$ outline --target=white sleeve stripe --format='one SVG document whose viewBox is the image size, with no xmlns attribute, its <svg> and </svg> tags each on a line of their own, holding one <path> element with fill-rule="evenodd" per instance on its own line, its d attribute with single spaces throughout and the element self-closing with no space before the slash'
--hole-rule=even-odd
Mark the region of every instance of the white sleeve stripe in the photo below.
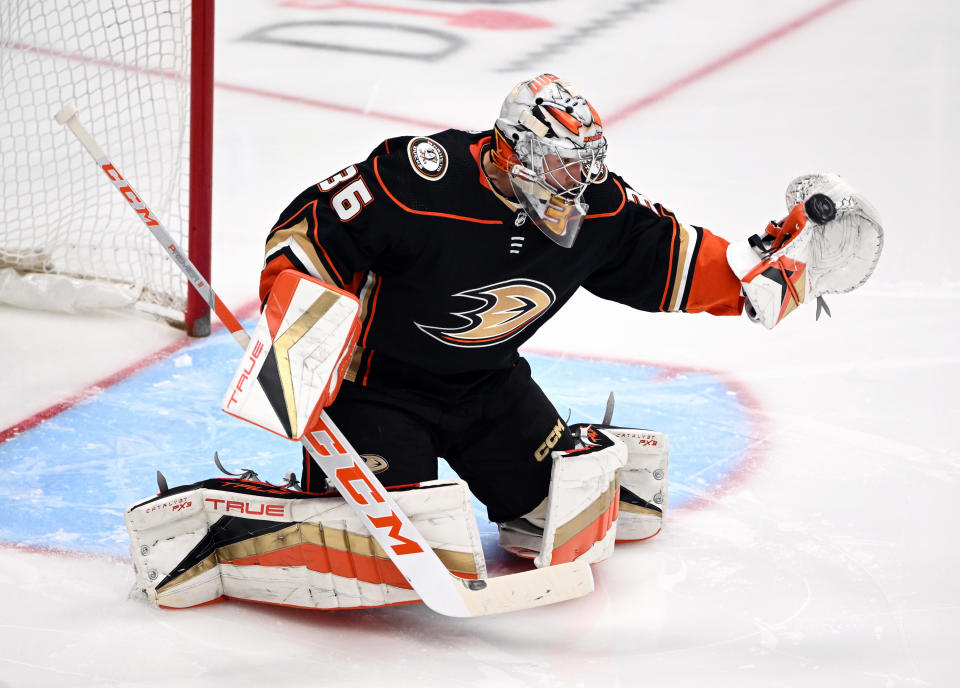
<svg viewBox="0 0 960 688">
<path fill-rule="evenodd" d="M 668 310 L 673 311 L 679 310 L 688 287 L 688 283 L 692 277 L 691 265 L 700 239 L 700 232 L 695 229 L 693 232 L 688 231 L 683 225 L 677 222 L 679 247 L 675 277 Z"/>
<path fill-rule="evenodd" d="M 338 286 L 323 266 L 316 252 L 306 239 L 301 240 L 299 235 L 293 235 L 280 242 L 273 245 L 267 255 L 265 262 L 269 262 L 274 255 L 284 249 L 290 250 L 304 266 L 310 275 L 333 285 Z"/>
</svg>

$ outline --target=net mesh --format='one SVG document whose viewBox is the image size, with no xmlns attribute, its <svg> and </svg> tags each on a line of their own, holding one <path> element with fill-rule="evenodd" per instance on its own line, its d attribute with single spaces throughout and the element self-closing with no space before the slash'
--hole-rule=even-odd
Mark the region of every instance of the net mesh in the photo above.
<svg viewBox="0 0 960 688">
<path fill-rule="evenodd" d="M 75 103 L 82 122 L 179 243 L 185 247 L 188 229 L 188 171 L 190 59 L 190 0 L 4 0 L 0 5 L 0 145 L 0 267 L 15 268 L 18 274 L 39 273 L 117 286 L 140 308 L 182 321 L 187 291 L 186 280 L 81 146 L 53 118 L 64 103 Z"/>
</svg>

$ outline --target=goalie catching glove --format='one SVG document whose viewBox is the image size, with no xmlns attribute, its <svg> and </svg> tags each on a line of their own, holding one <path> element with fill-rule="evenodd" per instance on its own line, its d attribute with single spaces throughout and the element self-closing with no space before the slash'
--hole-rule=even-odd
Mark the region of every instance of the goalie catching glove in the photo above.
<svg viewBox="0 0 960 688">
<path fill-rule="evenodd" d="M 792 181 L 786 190 L 786 203 L 789 214 L 782 222 L 770 222 L 763 237 L 753 235 L 749 240 L 731 244 L 727 250 L 728 264 L 741 281 L 748 317 L 771 329 L 800 304 L 816 299 L 819 309 L 825 306 L 821 295 L 851 291 L 866 282 L 876 266 L 883 244 L 883 231 L 878 212 L 870 203 L 835 174 L 817 174 L 800 177 Z"/>
<path fill-rule="evenodd" d="M 242 361 L 223 400 L 222 409 L 229 414 L 252 423 L 288 439 L 298 440 L 326 406 L 333 402 L 350 361 L 360 331 L 359 302 L 354 295 L 292 270 L 285 270 L 277 277 Z"/>
</svg>

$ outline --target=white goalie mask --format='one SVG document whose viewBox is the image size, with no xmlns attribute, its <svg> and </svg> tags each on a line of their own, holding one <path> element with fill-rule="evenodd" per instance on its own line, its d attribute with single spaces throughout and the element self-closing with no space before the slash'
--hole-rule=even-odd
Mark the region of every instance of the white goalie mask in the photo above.
<svg viewBox="0 0 960 688">
<path fill-rule="evenodd" d="M 494 129 L 495 143 L 492 160 L 499 168 L 507 172 L 518 202 L 544 234 L 560 246 L 569 247 L 573 245 L 588 208 L 582 197 L 589 184 L 601 181 L 607 176 L 604 161 L 607 144 L 602 131 L 602 122 L 593 107 L 568 83 L 548 73 L 517 85 L 505 99 Z"/>
</svg>

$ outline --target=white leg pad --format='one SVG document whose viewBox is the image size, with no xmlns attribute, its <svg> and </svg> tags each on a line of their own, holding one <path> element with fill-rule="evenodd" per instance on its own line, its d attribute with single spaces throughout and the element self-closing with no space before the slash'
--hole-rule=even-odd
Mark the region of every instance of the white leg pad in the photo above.
<svg viewBox="0 0 960 688">
<path fill-rule="evenodd" d="M 663 433 L 647 430 L 611 427 L 604 430 L 615 436 L 625 444 L 628 455 L 626 466 L 620 472 L 620 496 L 617 541 L 629 541 L 647 539 L 660 532 L 667 509 L 669 444 L 667 436 Z"/>
<path fill-rule="evenodd" d="M 227 597 L 292 606 L 325 609 L 374 607 L 418 601 L 418 595 L 368 532 L 362 521 L 340 497 L 310 495 L 251 481 L 215 479 L 171 490 L 165 494 L 130 507 L 125 514 L 138 588 L 157 606 L 177 608 L 195 606 Z M 391 494 L 444 563 L 456 575 L 466 578 L 487 577 L 480 539 L 467 486 L 459 480 L 425 482 L 416 487 L 391 490 Z"/>
<path fill-rule="evenodd" d="M 618 473 L 627 462 L 627 451 L 623 442 L 608 432 L 589 426 L 574 427 L 586 446 L 581 449 L 553 452 L 553 464 L 540 552 L 533 561 L 538 568 L 577 560 L 596 564 L 612 555 L 617 529 L 617 507 L 619 491 Z"/>
</svg>

